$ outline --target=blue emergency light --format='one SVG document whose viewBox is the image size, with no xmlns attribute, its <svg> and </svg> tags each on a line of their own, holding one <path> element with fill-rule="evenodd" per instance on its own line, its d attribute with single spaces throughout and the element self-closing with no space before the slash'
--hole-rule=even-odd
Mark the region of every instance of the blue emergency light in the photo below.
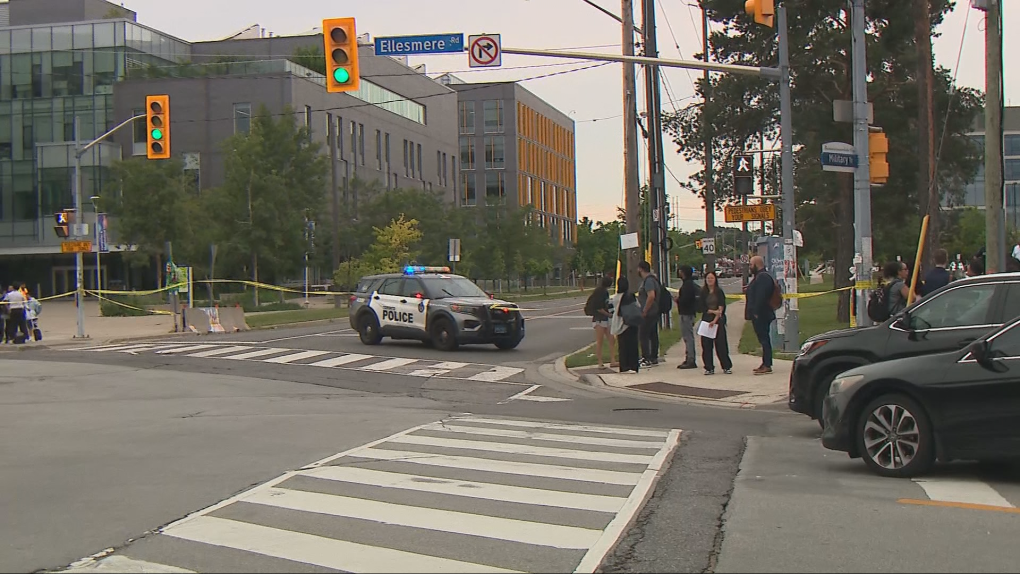
<svg viewBox="0 0 1020 574">
<path fill-rule="evenodd" d="M 450 267 L 418 266 L 406 266 L 404 272 L 405 275 L 413 275 L 417 273 L 450 273 Z"/>
</svg>

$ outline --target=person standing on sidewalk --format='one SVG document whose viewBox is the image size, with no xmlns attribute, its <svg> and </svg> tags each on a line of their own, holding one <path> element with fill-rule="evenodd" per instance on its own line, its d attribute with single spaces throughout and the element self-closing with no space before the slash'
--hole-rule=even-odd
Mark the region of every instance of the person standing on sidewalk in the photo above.
<svg viewBox="0 0 1020 574">
<path fill-rule="evenodd" d="M 658 297 L 661 291 L 661 284 L 655 275 L 651 273 L 650 264 L 646 261 L 641 261 L 638 266 L 638 273 L 642 281 L 638 296 L 638 302 L 642 309 L 642 314 L 644 321 L 640 329 L 640 338 L 642 357 L 642 365 L 648 367 L 658 364 L 659 346 L 659 302 Z"/>
<path fill-rule="evenodd" d="M 12 290 L 5 295 L 4 300 L 8 304 L 10 316 L 6 325 L 6 337 L 14 343 L 19 345 L 19 335 L 19 331 L 24 335 L 24 339 L 20 340 L 23 344 L 28 338 L 28 334 L 25 316 L 25 304 L 27 300 L 21 290 Z"/>
<path fill-rule="evenodd" d="M 595 352 L 600 370 L 605 368 L 603 357 L 603 342 L 605 341 L 610 351 L 610 368 L 618 366 L 616 359 L 616 349 L 614 337 L 610 328 L 610 322 L 614 315 L 613 311 L 614 307 L 609 291 L 613 284 L 613 277 L 605 276 L 594 290 L 586 307 L 590 307 L 595 338 Z"/>
<path fill-rule="evenodd" d="M 619 368 L 621 373 L 632 371 L 638 373 L 640 366 L 640 356 L 638 328 L 627 325 L 624 321 L 620 311 L 626 306 L 637 303 L 635 296 L 629 292 L 629 280 L 625 277 L 619 277 L 617 287 L 617 294 L 612 298 L 613 314 L 611 321 L 611 334 L 615 337 L 618 344 Z"/>
<path fill-rule="evenodd" d="M 705 277 L 705 285 L 699 296 L 699 307 L 704 310 L 702 321 L 712 326 L 717 326 L 715 339 L 705 336 L 701 337 L 705 375 L 714 375 L 713 347 L 725 374 L 732 374 L 733 365 L 728 350 L 728 341 L 726 329 L 726 303 L 725 294 L 719 285 L 716 273 L 710 271 Z"/>
<path fill-rule="evenodd" d="M 682 281 L 676 301 L 683 341 L 685 345 L 685 361 L 676 368 L 681 369 L 697 369 L 696 359 L 695 332 L 695 319 L 699 297 L 702 292 L 693 279 L 693 269 L 688 266 L 682 266 L 680 272 Z"/>
<path fill-rule="evenodd" d="M 750 265 L 754 278 L 748 286 L 746 292 L 745 319 L 751 321 L 756 335 L 762 348 L 762 364 L 752 372 L 757 375 L 772 373 L 773 360 L 771 338 L 771 324 L 776 318 L 772 302 L 777 286 L 775 279 L 765 271 L 764 259 L 760 256 L 753 256 Z"/>
</svg>

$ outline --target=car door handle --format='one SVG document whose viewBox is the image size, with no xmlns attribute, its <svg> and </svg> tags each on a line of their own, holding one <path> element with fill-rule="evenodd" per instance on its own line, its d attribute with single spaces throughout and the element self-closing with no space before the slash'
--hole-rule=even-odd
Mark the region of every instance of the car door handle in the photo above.
<svg viewBox="0 0 1020 574">
<path fill-rule="evenodd" d="M 379 296 L 375 296 L 374 298 L 375 300 L 379 300 L 380 298 Z"/>
<path fill-rule="evenodd" d="M 400 302 L 403 303 L 407 303 L 407 300 L 405 299 L 401 299 Z"/>
</svg>

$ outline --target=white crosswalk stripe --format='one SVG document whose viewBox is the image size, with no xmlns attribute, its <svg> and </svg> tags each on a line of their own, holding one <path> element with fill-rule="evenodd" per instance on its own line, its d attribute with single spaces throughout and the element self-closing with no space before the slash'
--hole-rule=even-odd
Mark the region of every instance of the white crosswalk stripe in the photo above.
<svg viewBox="0 0 1020 574">
<path fill-rule="evenodd" d="M 188 343 L 145 343 L 70 348 L 65 350 L 80 352 L 119 352 L 135 354 L 154 353 L 163 356 L 216 361 L 254 361 L 272 364 L 345 369 L 427 378 L 439 377 L 486 383 L 499 383 L 522 384 L 521 379 L 523 368 L 461 362 L 387 357 L 363 354 L 316 350 L 309 350 L 281 347 L 260 347 L 249 344 L 237 345 L 222 343 L 192 344 Z M 549 397 L 523 397 L 519 400 L 530 400 L 550 402 L 569 400 Z"/>
<path fill-rule="evenodd" d="M 514 419 L 483 418 L 464 415 L 409 429 L 288 473 L 159 529 L 156 534 L 126 545 L 92 565 L 100 572 L 104 561 L 147 564 L 162 571 L 207 571 L 229 562 L 239 569 L 286 568 L 280 560 L 350 572 L 434 571 L 449 572 L 594 572 L 638 511 L 678 443 L 680 431 L 587 426 Z M 434 436 L 444 427 L 462 429 L 454 438 Z M 163 564 L 170 555 L 175 564 Z"/>
</svg>

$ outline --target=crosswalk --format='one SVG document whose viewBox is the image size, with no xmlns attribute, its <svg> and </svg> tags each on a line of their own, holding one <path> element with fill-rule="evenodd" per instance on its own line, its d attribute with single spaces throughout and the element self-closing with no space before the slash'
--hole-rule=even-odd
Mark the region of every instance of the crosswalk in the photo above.
<svg viewBox="0 0 1020 574">
<path fill-rule="evenodd" d="M 678 442 L 680 431 L 612 427 L 462 415 L 419 426 L 310 464 L 188 516 L 103 557 L 83 560 L 64 572 L 111 571 L 114 566 L 148 572 L 263 571 L 309 571 L 310 566 L 349 572 L 594 572 L 641 507 Z"/>
<path fill-rule="evenodd" d="M 275 347 L 261 347 L 253 345 L 236 345 L 217 343 L 196 344 L 182 343 L 148 343 L 81 347 L 66 349 L 74 352 L 139 354 L 146 353 L 220 361 L 257 361 L 262 363 L 356 370 L 427 378 L 440 377 L 488 383 L 520 383 L 524 368 L 488 365 L 475 363 L 388 357 L 363 354 Z"/>
</svg>

